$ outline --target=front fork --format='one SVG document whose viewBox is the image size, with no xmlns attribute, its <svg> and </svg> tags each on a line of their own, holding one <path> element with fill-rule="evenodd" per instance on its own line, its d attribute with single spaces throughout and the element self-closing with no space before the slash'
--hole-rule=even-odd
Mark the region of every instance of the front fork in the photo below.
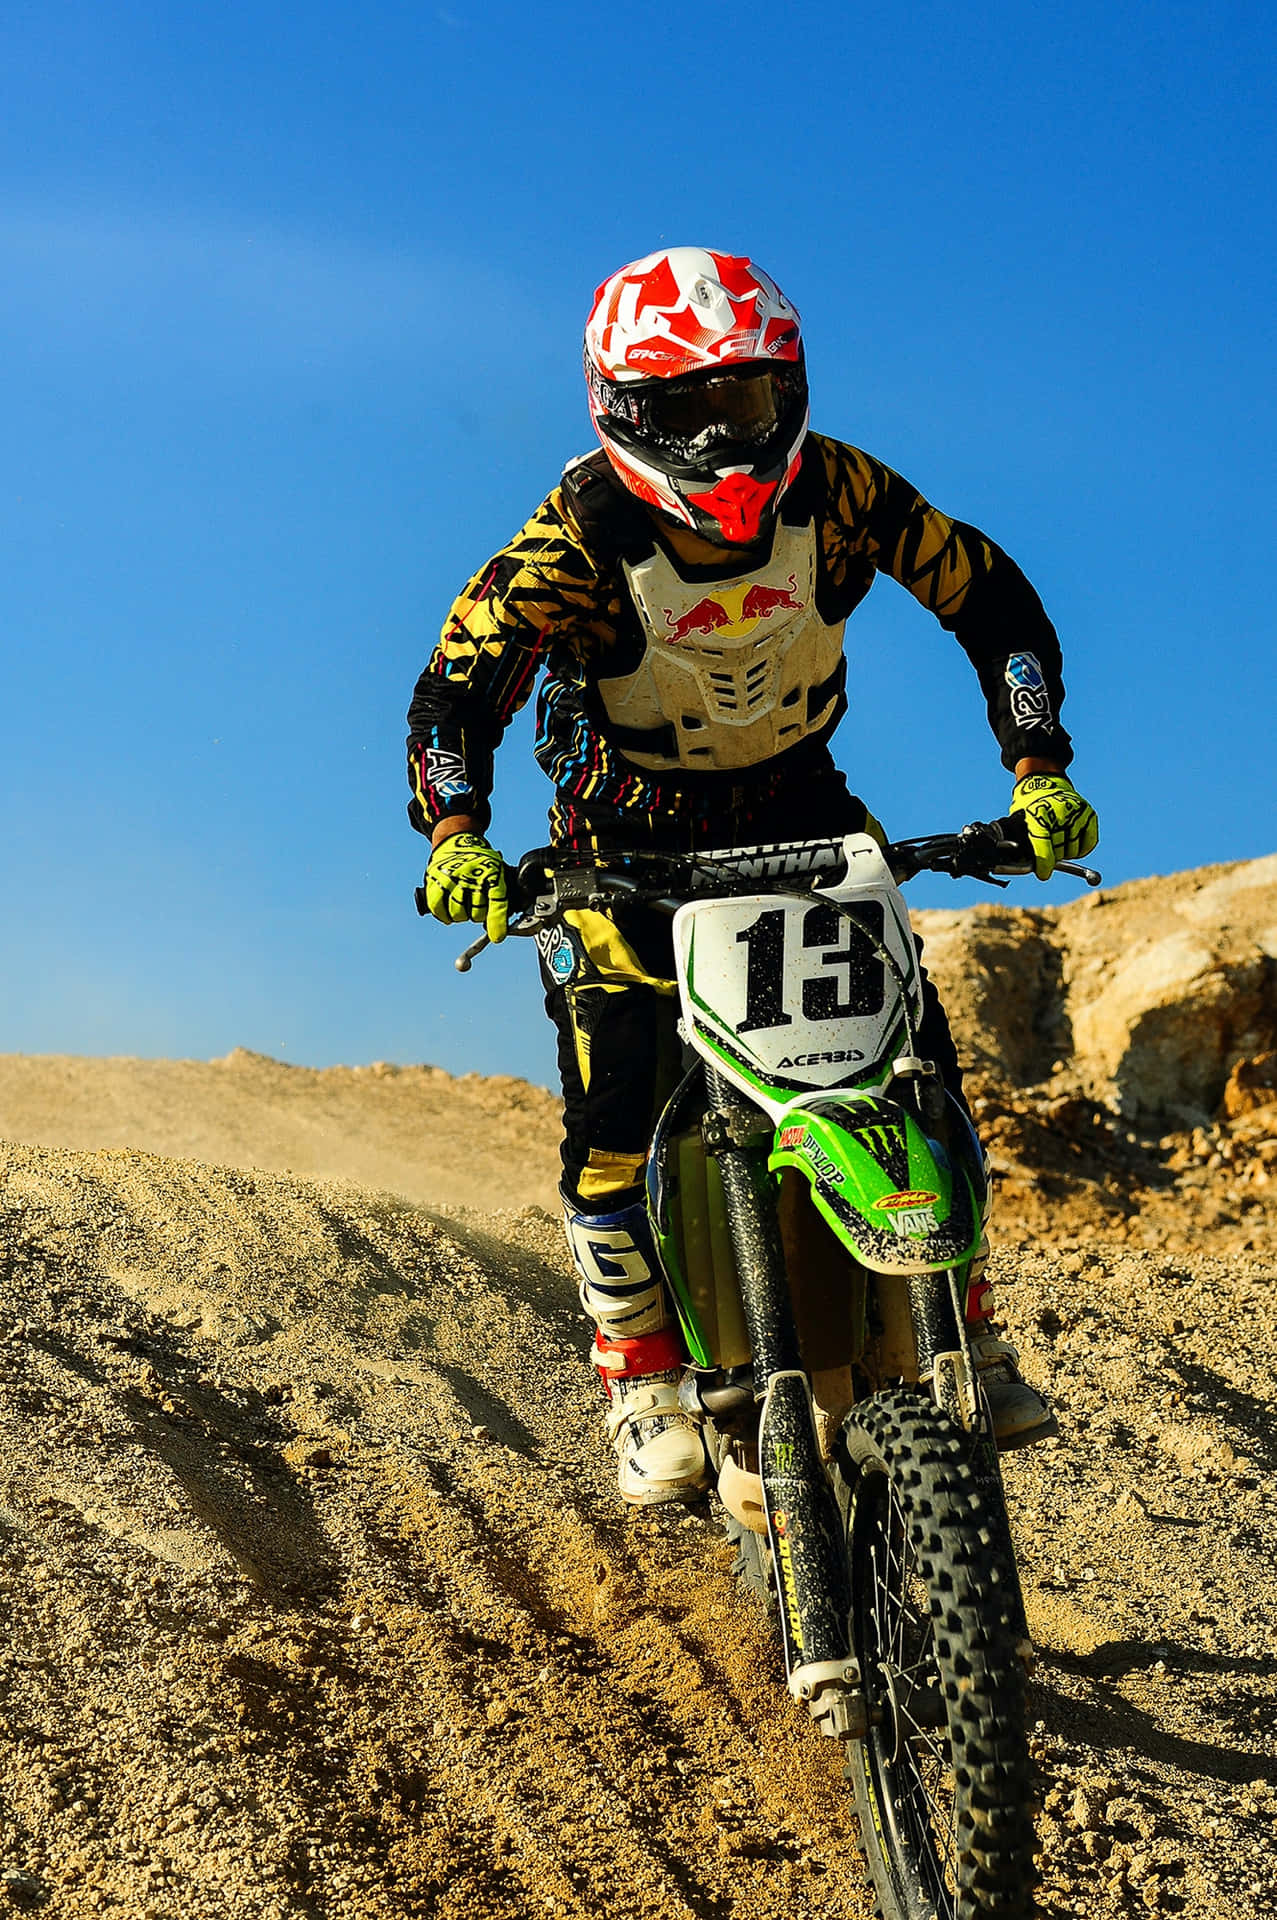
<svg viewBox="0 0 1277 1920">
<path fill-rule="evenodd" d="M 1033 1655 L 1000 1466 L 1000 1460 L 988 1407 L 972 1360 L 965 1319 L 965 1268 L 960 1282 L 956 1269 L 913 1276 L 909 1283 L 911 1310 L 917 1342 L 920 1380 L 930 1385 L 935 1404 L 971 1436 L 970 1468 L 987 1501 L 987 1510 L 997 1517 L 999 1557 L 1002 1561 L 1009 1619 L 1026 1672 L 1032 1670 Z"/>
<path fill-rule="evenodd" d="M 719 1074 L 707 1068 L 709 1107 L 705 1122 L 706 1148 L 717 1158 L 739 1280 L 745 1325 L 752 1355 L 756 1398 L 762 1401 L 759 1430 L 759 1469 L 779 1600 L 783 1647 L 790 1693 L 806 1705 L 823 1731 L 843 1739 L 863 1737 L 867 1726 L 860 1671 L 850 1640 L 850 1593 L 841 1521 L 817 1434 L 810 1383 L 803 1368 L 789 1294 L 773 1184 L 765 1166 L 771 1129 L 761 1132 L 759 1110 L 742 1100 Z"/>
</svg>

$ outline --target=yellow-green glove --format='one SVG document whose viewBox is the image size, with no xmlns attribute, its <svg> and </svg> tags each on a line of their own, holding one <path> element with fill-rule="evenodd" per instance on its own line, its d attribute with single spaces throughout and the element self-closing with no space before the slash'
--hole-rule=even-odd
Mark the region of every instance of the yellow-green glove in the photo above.
<svg viewBox="0 0 1277 1920">
<path fill-rule="evenodd" d="M 434 849 L 425 875 L 427 903 L 430 913 L 441 922 L 452 923 L 470 920 L 482 922 L 489 939 L 495 944 L 507 937 L 508 899 L 503 858 L 482 836 L 472 832 L 461 832 L 443 839 Z"/>
<path fill-rule="evenodd" d="M 1090 852 L 1098 842 L 1099 830 L 1096 812 L 1063 774 L 1035 773 L 1016 781 L 1009 812 L 1025 816 L 1035 872 L 1040 881 L 1048 879 L 1059 861 L 1076 859 Z"/>
</svg>

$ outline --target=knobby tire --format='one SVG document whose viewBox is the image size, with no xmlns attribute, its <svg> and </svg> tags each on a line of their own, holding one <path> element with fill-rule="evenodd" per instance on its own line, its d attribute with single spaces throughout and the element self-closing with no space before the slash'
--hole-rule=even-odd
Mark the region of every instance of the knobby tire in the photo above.
<svg viewBox="0 0 1277 1920">
<path fill-rule="evenodd" d="M 778 1611 L 770 1548 L 765 1538 L 744 1527 L 733 1515 L 725 1512 L 723 1522 L 726 1537 L 736 1551 L 730 1570 L 742 1589 L 753 1597 L 770 1617 Z"/>
<path fill-rule="evenodd" d="M 898 1389 L 853 1408 L 835 1446 L 833 1469 L 851 1564 L 853 1646 L 861 1663 L 871 1715 L 868 1737 L 849 1748 L 849 1767 L 869 1868 L 884 1920 L 1029 1920 L 1035 1912 L 1030 1772 L 1025 1724 L 1025 1674 L 1017 1643 L 1004 1550 L 1005 1528 L 969 1467 L 970 1436 L 919 1394 Z"/>
</svg>

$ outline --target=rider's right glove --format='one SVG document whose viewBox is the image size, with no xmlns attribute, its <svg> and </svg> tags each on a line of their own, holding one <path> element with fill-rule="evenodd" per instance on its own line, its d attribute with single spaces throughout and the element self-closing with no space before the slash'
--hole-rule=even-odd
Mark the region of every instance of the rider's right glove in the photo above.
<svg viewBox="0 0 1277 1920">
<path fill-rule="evenodd" d="M 1031 773 L 1016 782 L 1009 813 L 1024 815 L 1036 876 L 1046 881 L 1060 861 L 1076 859 L 1090 852 L 1098 842 L 1099 830 L 1096 812 L 1064 774 Z"/>
<path fill-rule="evenodd" d="M 503 858 L 479 833 L 463 832 L 447 837 L 434 848 L 425 876 L 427 905 L 431 914 L 444 924 L 470 920 L 483 922 L 488 938 L 495 944 L 507 937 L 508 899 Z"/>
</svg>

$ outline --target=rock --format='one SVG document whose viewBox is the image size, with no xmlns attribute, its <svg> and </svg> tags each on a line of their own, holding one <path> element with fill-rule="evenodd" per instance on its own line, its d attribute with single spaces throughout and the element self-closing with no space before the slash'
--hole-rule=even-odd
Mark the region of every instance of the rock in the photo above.
<svg viewBox="0 0 1277 1920">
<path fill-rule="evenodd" d="M 1176 932 L 1127 958 L 1106 983 L 1102 994 L 1074 1010 L 1074 1035 L 1076 1051 L 1089 1057 L 1090 1071 L 1111 1086 L 1124 1117 L 1213 1113 L 1247 1031 L 1270 1029 L 1275 1020 L 1272 993 L 1275 970 L 1270 959 L 1252 948 L 1233 959 L 1196 933 Z"/>
<path fill-rule="evenodd" d="M 1222 1111 L 1228 1118 L 1235 1118 L 1277 1102 L 1277 1050 L 1269 1050 L 1255 1057 L 1236 1061 L 1225 1086 L 1221 1102 Z"/>
<path fill-rule="evenodd" d="M 915 916 L 925 935 L 926 964 L 939 984 L 965 1060 L 1019 1086 L 1043 1080 L 1060 1066 L 1059 1040 L 1067 1038 L 1062 986 L 1062 955 L 1045 916 L 1025 910 L 979 907 L 960 914 L 931 912 Z"/>
<path fill-rule="evenodd" d="M 1099 1798 L 1084 1788 L 1079 1788 L 1071 1803 L 1070 1812 L 1073 1823 L 1080 1832 L 1087 1833 L 1097 1831 L 1102 1824 L 1103 1816 L 1103 1804 Z"/>
</svg>

